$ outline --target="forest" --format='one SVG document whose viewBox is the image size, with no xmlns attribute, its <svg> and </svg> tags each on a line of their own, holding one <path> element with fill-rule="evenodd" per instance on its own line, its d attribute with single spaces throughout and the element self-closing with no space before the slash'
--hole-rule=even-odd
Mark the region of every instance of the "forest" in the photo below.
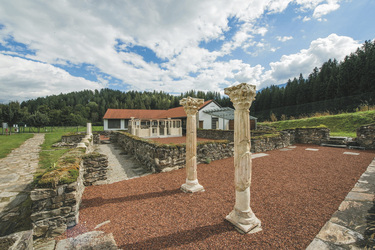
<svg viewBox="0 0 375 250">
<path fill-rule="evenodd" d="M 336 59 L 326 61 L 319 69 L 315 67 L 306 80 L 301 73 L 298 78 L 289 79 L 284 87 L 272 86 L 265 88 L 257 94 L 256 99 L 252 104 L 251 111 L 254 116 L 261 120 L 268 120 L 273 113 L 278 119 L 282 116 L 287 119 L 291 117 L 297 117 L 311 114 L 317 112 L 329 112 L 333 114 L 344 112 L 353 112 L 360 106 L 368 106 L 375 105 L 375 41 L 367 41 L 353 53 L 345 57 L 343 61 L 339 63 Z"/>
<path fill-rule="evenodd" d="M 281 87 L 272 85 L 258 92 L 256 98 L 251 107 L 251 114 L 260 121 L 269 120 L 271 115 L 277 119 L 281 117 L 285 119 L 306 115 L 317 112 L 327 112 L 334 113 L 355 111 L 360 105 L 375 105 L 375 42 L 367 41 L 355 52 L 346 56 L 344 60 L 340 62 L 330 59 L 319 68 L 315 67 L 310 75 L 305 79 L 301 73 L 298 78 L 289 79 L 285 86 Z M 167 109 L 179 106 L 179 100 L 188 96 L 200 98 L 207 100 L 214 100 L 223 107 L 233 107 L 228 96 L 221 96 L 219 92 L 208 92 L 192 90 L 176 96 L 163 92 L 145 92 L 129 91 L 123 92 L 118 90 L 102 89 L 93 91 L 87 90 L 32 99 L 20 103 L 16 101 L 5 104 L 0 104 L 0 123 L 6 122 L 11 126 L 15 124 L 37 127 L 50 126 L 70 126 L 83 125 L 87 122 L 91 122 L 95 125 L 102 125 L 102 118 L 108 108 L 121 109 Z"/>
</svg>

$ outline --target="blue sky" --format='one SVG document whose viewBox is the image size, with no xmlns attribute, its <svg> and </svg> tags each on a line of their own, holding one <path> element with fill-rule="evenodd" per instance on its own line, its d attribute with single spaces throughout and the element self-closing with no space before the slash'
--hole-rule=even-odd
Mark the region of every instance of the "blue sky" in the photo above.
<svg viewBox="0 0 375 250">
<path fill-rule="evenodd" d="M 237 1 L 216 0 L 92 1 L 39 1 L 13 0 L 0 2 L 0 102 L 5 103 L 15 100 L 22 101 L 44 96 L 88 89 L 110 88 L 125 91 L 131 90 L 144 91 L 163 91 L 176 94 L 190 90 L 215 91 L 223 92 L 223 88 L 243 82 L 256 85 L 258 89 L 271 85 L 282 84 L 302 73 L 306 79 L 311 70 L 331 58 L 335 58 L 339 61 L 359 47 L 366 40 L 373 40 L 375 36 L 375 0 L 267 0 Z"/>
</svg>

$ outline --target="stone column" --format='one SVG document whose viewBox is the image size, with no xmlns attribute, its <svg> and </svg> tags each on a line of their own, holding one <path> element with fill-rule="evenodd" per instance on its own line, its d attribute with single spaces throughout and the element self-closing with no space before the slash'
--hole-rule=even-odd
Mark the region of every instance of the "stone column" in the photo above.
<svg viewBox="0 0 375 250">
<path fill-rule="evenodd" d="M 235 108 L 234 117 L 234 122 L 235 126 L 234 131 L 234 157 L 235 179 L 235 204 L 234 208 L 230 214 L 226 216 L 226 219 L 239 229 L 241 233 L 253 233 L 261 231 L 261 223 L 250 208 L 250 195 L 251 173 L 251 164 L 252 166 L 250 147 L 251 149 L 250 132 L 249 109 L 253 100 L 255 99 L 256 91 L 254 85 L 249 85 L 245 83 L 240 84 L 225 89 L 225 93 L 229 96 Z"/>
<path fill-rule="evenodd" d="M 92 124 L 91 123 L 87 123 L 87 130 L 86 135 L 90 135 L 91 137 L 92 133 Z"/>
<path fill-rule="evenodd" d="M 187 115 L 186 134 L 186 172 L 187 174 L 186 183 L 181 186 L 182 191 L 191 193 L 204 191 L 204 188 L 198 183 L 197 174 L 196 151 L 197 146 L 196 131 L 196 115 L 198 111 L 199 106 L 201 106 L 204 102 L 204 100 L 195 98 L 187 97 L 180 100 L 180 105 L 182 105 Z"/>
</svg>

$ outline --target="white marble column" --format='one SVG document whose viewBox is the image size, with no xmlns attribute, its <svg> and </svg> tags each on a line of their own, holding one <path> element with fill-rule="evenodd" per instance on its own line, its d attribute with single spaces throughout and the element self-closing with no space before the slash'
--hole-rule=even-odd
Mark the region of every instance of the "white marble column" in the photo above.
<svg viewBox="0 0 375 250">
<path fill-rule="evenodd" d="M 234 208 L 230 214 L 226 216 L 226 219 L 233 224 L 242 233 L 253 233 L 261 231 L 261 222 L 255 215 L 250 207 L 250 195 L 251 173 L 252 166 L 250 147 L 251 149 L 250 131 L 249 109 L 253 100 L 255 99 L 256 91 L 255 86 L 244 83 L 224 89 L 225 93 L 229 96 L 235 108 L 235 113 L 234 122 L 235 126 L 234 131 L 234 157 L 235 179 L 235 203 Z"/>
<path fill-rule="evenodd" d="M 92 135 L 92 124 L 91 123 L 87 123 L 87 128 L 86 135 L 92 136 L 90 135 Z"/>
<path fill-rule="evenodd" d="M 181 100 L 180 99 L 180 103 L 183 107 L 187 115 L 186 134 L 186 172 L 187 174 L 186 183 L 181 186 L 182 191 L 191 193 L 204 191 L 204 188 L 198 183 L 197 174 L 196 150 L 197 146 L 196 129 L 196 115 L 198 111 L 199 106 L 201 106 L 204 102 L 204 100 L 195 98 L 188 97 Z"/>
</svg>

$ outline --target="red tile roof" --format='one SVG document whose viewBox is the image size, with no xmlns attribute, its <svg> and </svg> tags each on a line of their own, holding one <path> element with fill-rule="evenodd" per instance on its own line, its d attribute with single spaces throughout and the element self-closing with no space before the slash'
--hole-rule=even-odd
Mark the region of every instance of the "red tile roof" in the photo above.
<svg viewBox="0 0 375 250">
<path fill-rule="evenodd" d="M 155 119 L 178 118 L 182 118 L 186 117 L 186 114 L 183 107 L 181 106 L 182 107 L 178 107 L 166 110 L 159 110 L 125 109 L 108 109 L 103 118 L 104 119 L 129 119 L 132 117 L 139 119 Z M 213 101 L 214 100 L 208 100 L 201 105 L 199 109 L 201 109 Z"/>
</svg>

